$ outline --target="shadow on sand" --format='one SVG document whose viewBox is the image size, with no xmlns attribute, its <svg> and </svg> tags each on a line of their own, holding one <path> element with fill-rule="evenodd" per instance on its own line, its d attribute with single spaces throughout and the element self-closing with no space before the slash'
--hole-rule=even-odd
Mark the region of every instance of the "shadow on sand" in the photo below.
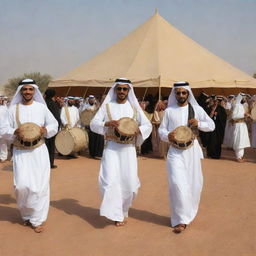
<svg viewBox="0 0 256 256">
<path fill-rule="evenodd" d="M 7 206 L 2 206 L 11 204 L 16 203 L 16 201 L 11 195 L 5 194 L 2 195 L 0 195 L 0 221 L 7 221 L 13 223 L 17 223 L 21 224 L 20 214 L 17 208 L 15 208 Z"/>
<path fill-rule="evenodd" d="M 68 214 L 71 215 L 76 215 L 84 220 L 94 227 L 100 229 L 105 227 L 109 225 L 113 225 L 113 222 L 105 218 L 102 218 L 99 214 L 99 209 L 97 209 L 85 206 L 80 205 L 78 201 L 74 199 L 60 199 L 62 200 L 55 201 L 51 201 L 51 206 L 63 211 Z M 140 210 L 132 208 L 129 211 L 129 216 L 132 218 L 143 221 L 152 223 L 163 226 L 170 226 L 170 218 L 165 216 L 163 216 L 143 210 Z"/>
</svg>

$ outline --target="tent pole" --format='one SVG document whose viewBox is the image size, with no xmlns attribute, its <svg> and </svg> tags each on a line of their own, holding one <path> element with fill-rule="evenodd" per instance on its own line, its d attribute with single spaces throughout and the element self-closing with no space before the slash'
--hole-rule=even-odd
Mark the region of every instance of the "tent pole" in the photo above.
<svg viewBox="0 0 256 256">
<path fill-rule="evenodd" d="M 86 95 L 88 90 L 88 87 L 86 87 L 85 93 L 84 93 L 83 97 L 84 99 Z"/>
<path fill-rule="evenodd" d="M 159 95 L 158 100 L 162 99 L 161 98 L 161 87 L 159 85 Z"/>
<path fill-rule="evenodd" d="M 67 93 L 66 92 L 66 97 L 67 97 L 70 91 L 71 87 L 69 87 Z"/>
<path fill-rule="evenodd" d="M 147 87 L 143 96 L 142 101 L 144 101 L 146 94 L 148 90 L 148 87 Z"/>
<path fill-rule="evenodd" d="M 105 95 L 107 88 L 106 86 L 103 93 L 103 95 Z"/>
</svg>

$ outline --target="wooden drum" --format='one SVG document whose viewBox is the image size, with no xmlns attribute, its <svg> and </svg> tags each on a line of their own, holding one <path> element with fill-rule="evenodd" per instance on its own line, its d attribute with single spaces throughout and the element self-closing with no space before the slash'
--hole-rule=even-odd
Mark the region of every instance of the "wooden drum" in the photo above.
<svg viewBox="0 0 256 256">
<path fill-rule="evenodd" d="M 57 151 L 63 155 L 69 155 L 80 151 L 83 149 L 88 147 L 88 135 L 86 131 L 82 129 L 74 127 L 76 128 L 66 129 L 65 129 L 59 132 L 57 135 L 55 139 L 55 144 Z"/>
</svg>

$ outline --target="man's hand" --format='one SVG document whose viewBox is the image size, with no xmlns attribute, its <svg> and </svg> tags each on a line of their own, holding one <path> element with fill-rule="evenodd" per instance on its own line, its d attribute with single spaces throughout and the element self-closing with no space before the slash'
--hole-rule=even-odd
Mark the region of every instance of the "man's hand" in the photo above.
<svg viewBox="0 0 256 256">
<path fill-rule="evenodd" d="M 14 131 L 14 135 L 16 135 L 18 139 L 23 139 L 23 135 L 21 135 L 20 131 L 21 133 L 20 128 L 18 128 Z"/>
<path fill-rule="evenodd" d="M 140 134 L 141 134 L 141 132 L 139 128 L 138 128 L 134 135 L 137 136 Z"/>
<path fill-rule="evenodd" d="M 119 125 L 119 121 L 115 120 L 112 120 L 105 123 L 106 128 L 107 127 L 112 127 L 117 128 Z"/>
<path fill-rule="evenodd" d="M 198 120 L 194 119 L 191 119 L 187 122 L 189 123 L 191 127 L 198 127 Z"/>
<path fill-rule="evenodd" d="M 46 135 L 47 131 L 45 127 L 44 126 L 40 127 L 41 136 L 42 135 Z"/>
<path fill-rule="evenodd" d="M 173 131 L 169 133 L 168 136 L 169 141 L 172 142 L 175 140 L 175 132 Z"/>
</svg>

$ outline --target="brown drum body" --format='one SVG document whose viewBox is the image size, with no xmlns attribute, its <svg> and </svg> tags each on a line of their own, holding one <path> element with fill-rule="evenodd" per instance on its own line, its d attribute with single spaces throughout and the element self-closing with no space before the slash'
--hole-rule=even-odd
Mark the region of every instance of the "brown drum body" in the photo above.
<svg viewBox="0 0 256 256">
<path fill-rule="evenodd" d="M 133 119 L 128 117 L 124 117 L 118 120 L 120 125 L 114 130 L 114 134 L 116 138 L 115 142 L 120 143 L 128 144 L 133 142 L 135 138 L 135 135 L 138 129 L 138 125 L 136 121 Z"/>
<path fill-rule="evenodd" d="M 82 129 L 74 127 L 76 128 L 66 129 L 65 129 L 59 132 L 56 137 L 55 140 L 55 144 L 57 151 L 63 155 L 67 155 L 78 152 L 84 148 L 87 148 L 88 144 L 88 135 L 86 131 Z"/>
<path fill-rule="evenodd" d="M 16 138 L 13 145 L 21 149 L 33 149 L 43 144 L 44 140 L 41 137 L 41 127 L 36 124 L 31 122 L 27 122 L 22 124 L 19 126 L 21 137 L 22 135 L 22 139 L 18 138 Z"/>
<path fill-rule="evenodd" d="M 80 117 L 81 123 L 85 126 L 89 126 L 91 121 L 96 113 L 98 111 L 94 110 L 93 111 L 91 110 L 85 110 L 80 113 Z"/>
<path fill-rule="evenodd" d="M 174 141 L 170 144 L 176 148 L 181 149 L 183 149 L 182 150 L 190 148 L 193 144 L 195 137 L 194 133 L 193 132 L 189 127 L 185 126 L 178 126 L 174 131 Z"/>
</svg>

